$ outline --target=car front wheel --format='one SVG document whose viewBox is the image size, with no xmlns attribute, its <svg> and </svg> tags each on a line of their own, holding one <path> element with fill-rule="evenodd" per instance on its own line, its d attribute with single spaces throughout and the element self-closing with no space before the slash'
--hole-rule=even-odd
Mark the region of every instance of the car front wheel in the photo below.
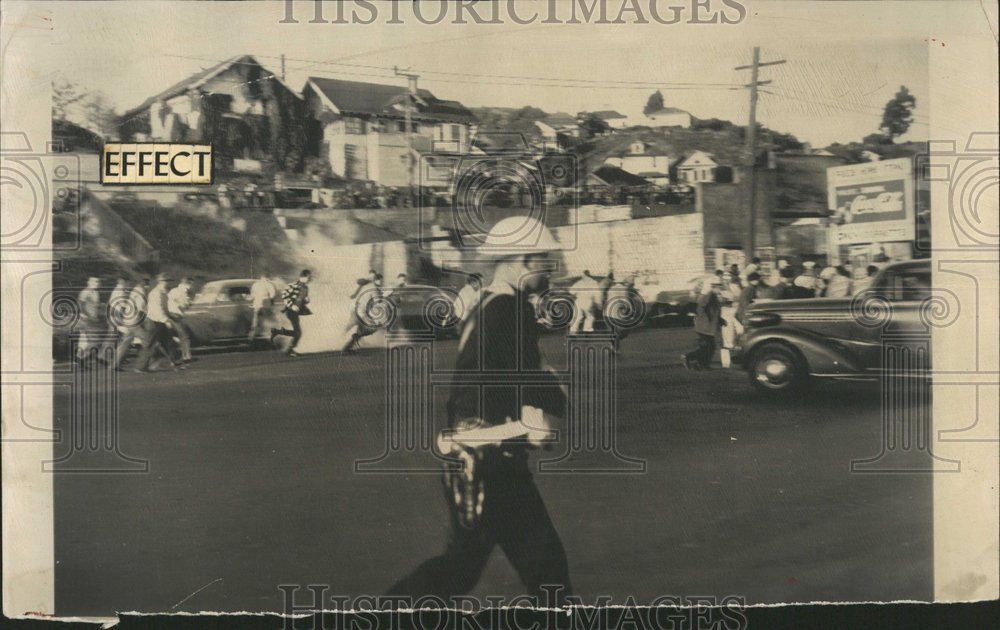
<svg viewBox="0 0 1000 630">
<path fill-rule="evenodd" d="M 753 358 L 749 366 L 748 373 L 751 385 L 759 392 L 774 394 L 785 392 L 801 388 L 807 377 L 807 372 L 804 366 L 792 350 L 782 345 L 771 343 L 763 346 L 754 353 Z"/>
</svg>

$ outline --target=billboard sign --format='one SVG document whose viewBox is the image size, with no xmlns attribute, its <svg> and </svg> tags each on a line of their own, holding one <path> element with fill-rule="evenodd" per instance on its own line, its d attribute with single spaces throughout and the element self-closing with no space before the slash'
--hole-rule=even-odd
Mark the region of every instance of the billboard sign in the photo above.
<svg viewBox="0 0 1000 630">
<path fill-rule="evenodd" d="M 868 163 L 827 168 L 828 198 L 829 207 L 833 212 L 837 225 L 834 238 L 838 244 L 847 244 L 913 240 L 915 224 L 914 211 L 914 190 L 912 174 L 912 162 L 909 157 Z"/>
</svg>

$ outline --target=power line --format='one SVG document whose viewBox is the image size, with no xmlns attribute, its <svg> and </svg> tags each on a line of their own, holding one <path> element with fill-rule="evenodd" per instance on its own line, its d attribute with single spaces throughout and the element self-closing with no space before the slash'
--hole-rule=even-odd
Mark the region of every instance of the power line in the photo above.
<svg viewBox="0 0 1000 630">
<path fill-rule="evenodd" d="M 533 86 L 550 87 L 591 88 L 595 86 L 626 89 L 626 86 L 636 86 L 632 89 L 653 89 L 658 88 L 681 89 L 699 89 L 704 88 L 727 89 L 736 89 L 743 86 L 733 83 L 698 82 L 645 81 L 608 80 L 552 77 L 440 71 L 413 67 L 412 71 L 427 74 L 484 79 L 509 79 L 519 82 L 503 83 L 488 80 L 472 81 L 461 81 L 446 79 L 427 79 L 443 83 L 460 83 Z M 298 71 L 307 70 L 317 65 L 326 65 L 377 70 L 392 73 L 393 67 L 335 61 L 321 61 L 285 56 L 287 61 L 311 64 L 292 69 Z M 183 55 L 165 55 L 171 57 L 219 63 L 227 60 L 221 60 Z M 281 59 L 280 55 L 252 55 L 257 57 Z M 361 73 L 353 73 L 359 76 L 381 76 Z M 338 70 L 337 74 L 349 74 Z M 573 85 L 559 85 L 564 83 Z"/>
<path fill-rule="evenodd" d="M 773 92 L 766 90 L 761 91 L 780 98 L 786 98 L 808 103 L 835 110 L 846 111 L 857 113 L 868 116 L 878 116 L 882 114 L 883 109 L 876 106 L 865 106 L 871 108 L 871 112 L 855 108 L 849 107 L 834 100 L 820 101 L 777 92 Z M 925 126 L 929 126 L 929 122 L 922 120 L 912 120 L 913 124 L 917 124 Z M 925 118 L 921 114 L 920 118 Z"/>
</svg>

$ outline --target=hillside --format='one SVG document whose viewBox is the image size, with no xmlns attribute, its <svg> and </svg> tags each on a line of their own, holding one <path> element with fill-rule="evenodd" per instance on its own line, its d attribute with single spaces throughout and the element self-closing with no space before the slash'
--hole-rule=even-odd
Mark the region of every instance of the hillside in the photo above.
<svg viewBox="0 0 1000 630">
<path fill-rule="evenodd" d="M 189 275 L 200 281 L 231 277 L 252 277 L 265 267 L 277 275 L 291 273 L 295 267 L 290 245 L 284 232 L 270 213 L 226 213 L 215 216 L 192 213 L 191 209 L 150 206 L 116 207 L 119 215 L 149 241 L 160 255 L 156 271 L 167 271 L 176 275 Z"/>
<path fill-rule="evenodd" d="M 536 107 L 527 106 L 520 108 L 486 107 L 470 108 L 479 121 L 479 131 L 488 131 L 516 132 L 524 134 L 528 139 L 537 139 L 541 137 L 535 122 L 543 119 L 550 114 Z"/>
<path fill-rule="evenodd" d="M 686 156 L 698 149 L 713 155 L 718 163 L 725 165 L 734 165 L 738 163 L 744 147 L 740 132 L 735 129 L 722 131 L 683 129 L 679 128 L 654 129 L 639 127 L 622 130 L 605 136 L 599 136 L 583 142 L 574 149 L 584 172 L 590 172 L 600 166 L 607 158 L 621 156 L 627 153 L 629 145 L 639 140 L 647 145 L 646 154 L 664 154 L 674 159 Z"/>
</svg>

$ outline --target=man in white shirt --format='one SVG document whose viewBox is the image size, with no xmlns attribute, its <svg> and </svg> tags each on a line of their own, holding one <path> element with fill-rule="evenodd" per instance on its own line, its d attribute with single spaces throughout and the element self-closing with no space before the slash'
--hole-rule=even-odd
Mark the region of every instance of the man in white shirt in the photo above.
<svg viewBox="0 0 1000 630">
<path fill-rule="evenodd" d="M 171 326 L 176 333 L 180 342 L 181 356 L 182 363 L 188 363 L 192 360 L 191 349 L 191 330 L 184 321 L 184 315 L 191 303 L 190 289 L 193 283 L 191 278 L 184 277 L 178 286 L 168 292 L 168 315 Z"/>
<path fill-rule="evenodd" d="M 247 341 L 252 342 L 257 338 L 260 325 L 272 318 L 273 301 L 277 295 L 277 287 L 270 281 L 268 271 L 263 271 L 251 287 L 250 296 L 252 303 L 252 319 Z"/>
<path fill-rule="evenodd" d="M 175 369 L 187 367 L 174 361 L 170 350 L 173 342 L 169 313 L 169 301 L 167 288 L 169 277 L 162 273 L 157 276 L 155 285 L 147 297 L 147 309 L 145 323 L 147 334 L 142 351 L 138 359 L 138 365 L 134 371 L 142 373 L 147 372 L 155 350 L 158 346 Z"/>
<path fill-rule="evenodd" d="M 93 349 L 98 347 L 94 335 L 102 329 L 101 316 L 101 302 L 99 293 L 100 281 L 99 277 L 90 277 L 85 288 L 78 294 L 77 301 L 79 308 L 79 318 L 75 328 L 78 335 L 77 358 L 81 363 L 88 359 L 88 354 Z"/>
</svg>

